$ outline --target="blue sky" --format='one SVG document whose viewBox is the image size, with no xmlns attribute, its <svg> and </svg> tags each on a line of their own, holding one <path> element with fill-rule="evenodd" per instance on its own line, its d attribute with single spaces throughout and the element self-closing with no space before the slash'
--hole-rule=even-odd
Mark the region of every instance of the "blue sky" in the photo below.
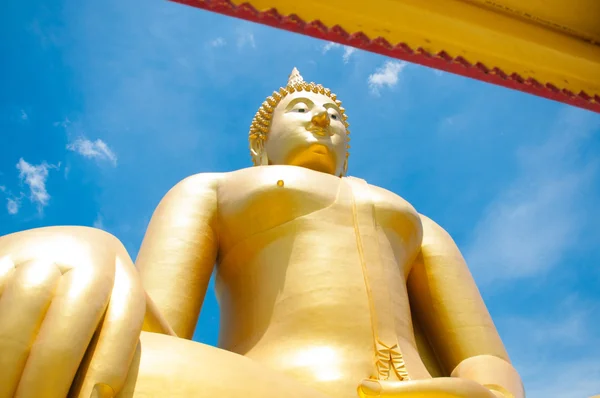
<svg viewBox="0 0 600 398">
<path fill-rule="evenodd" d="M 60 224 L 97 226 L 117 235 L 135 258 L 151 213 L 166 191 L 184 177 L 201 172 L 228 171 L 251 166 L 246 137 L 250 121 L 264 98 L 284 83 L 295 65 L 306 79 L 324 84 L 338 94 L 349 114 L 352 144 L 349 173 L 396 192 L 447 229 L 453 236 L 466 257 L 514 363 L 523 376 L 529 397 L 586 397 L 600 392 L 600 214 L 600 115 L 460 77 L 229 18 L 164 1 L 107 0 L 102 2 L 61 0 L 23 2 L 8 0 L 0 19 L 0 231 L 0 235 L 35 227 Z M 195 339 L 215 345 L 218 328 L 218 308 L 212 289 L 208 292 Z"/>
</svg>

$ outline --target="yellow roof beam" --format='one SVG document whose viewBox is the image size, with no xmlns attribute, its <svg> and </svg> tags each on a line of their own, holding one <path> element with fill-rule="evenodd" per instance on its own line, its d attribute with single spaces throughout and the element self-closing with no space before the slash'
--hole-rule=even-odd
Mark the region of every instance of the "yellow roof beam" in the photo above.
<svg viewBox="0 0 600 398">
<path fill-rule="evenodd" d="M 351 46 L 515 89 L 595 111 L 600 113 L 600 0 L 375 0 L 249 0 L 175 0 L 181 3 Z"/>
</svg>

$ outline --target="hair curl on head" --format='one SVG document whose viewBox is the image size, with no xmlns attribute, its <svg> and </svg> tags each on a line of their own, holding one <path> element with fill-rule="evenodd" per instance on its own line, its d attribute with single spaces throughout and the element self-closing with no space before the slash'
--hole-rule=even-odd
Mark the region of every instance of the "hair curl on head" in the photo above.
<svg viewBox="0 0 600 398">
<path fill-rule="evenodd" d="M 350 141 L 348 127 L 347 116 L 343 107 L 341 107 L 341 101 L 328 89 L 319 84 L 305 82 L 295 67 L 289 78 L 288 84 L 276 91 L 263 102 L 252 121 L 249 133 L 249 142 L 259 141 L 261 148 L 269 133 L 274 110 L 283 98 L 292 93 L 302 91 L 316 93 L 324 95 L 330 98 L 340 109 L 342 121 L 346 128 L 346 135 Z M 254 165 L 260 165 L 260 154 L 256 154 L 251 150 L 252 161 Z M 343 175 L 347 172 L 349 154 L 348 150 L 350 147 L 347 143 L 346 159 L 344 160 Z"/>
</svg>

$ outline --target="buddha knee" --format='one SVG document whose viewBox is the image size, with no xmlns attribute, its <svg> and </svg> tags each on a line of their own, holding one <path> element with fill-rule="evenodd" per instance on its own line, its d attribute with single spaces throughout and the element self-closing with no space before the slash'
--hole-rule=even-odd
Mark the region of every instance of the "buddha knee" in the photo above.
<svg viewBox="0 0 600 398">
<path fill-rule="evenodd" d="M 0 237 L 0 261 L 10 262 L 15 266 L 32 261 L 40 261 L 52 263 L 59 267 L 63 273 L 75 267 L 90 265 L 98 266 L 114 267 L 115 260 L 118 256 L 122 261 L 131 261 L 125 249 L 118 239 L 112 235 L 99 229 L 84 227 L 47 227 L 20 232 Z"/>
</svg>

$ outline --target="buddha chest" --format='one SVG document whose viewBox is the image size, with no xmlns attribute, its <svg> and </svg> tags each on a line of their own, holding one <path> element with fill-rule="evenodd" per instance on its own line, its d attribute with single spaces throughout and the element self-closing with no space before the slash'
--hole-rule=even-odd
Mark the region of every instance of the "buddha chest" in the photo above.
<svg viewBox="0 0 600 398">
<path fill-rule="evenodd" d="M 220 186 L 218 192 L 220 259 L 226 258 L 230 251 L 250 237 L 258 235 L 296 220 L 316 220 L 323 241 L 334 239 L 335 228 L 354 228 L 353 211 L 369 212 L 374 221 L 374 225 L 396 252 L 397 260 L 403 262 L 414 256 L 420 246 L 422 235 L 422 229 L 418 214 L 410 204 L 397 195 L 384 189 L 364 183 L 357 187 L 351 188 L 347 178 L 341 178 L 299 167 L 289 166 L 268 166 L 243 169 L 229 174 Z M 310 228 L 312 222 L 304 222 L 304 226 Z"/>
</svg>

